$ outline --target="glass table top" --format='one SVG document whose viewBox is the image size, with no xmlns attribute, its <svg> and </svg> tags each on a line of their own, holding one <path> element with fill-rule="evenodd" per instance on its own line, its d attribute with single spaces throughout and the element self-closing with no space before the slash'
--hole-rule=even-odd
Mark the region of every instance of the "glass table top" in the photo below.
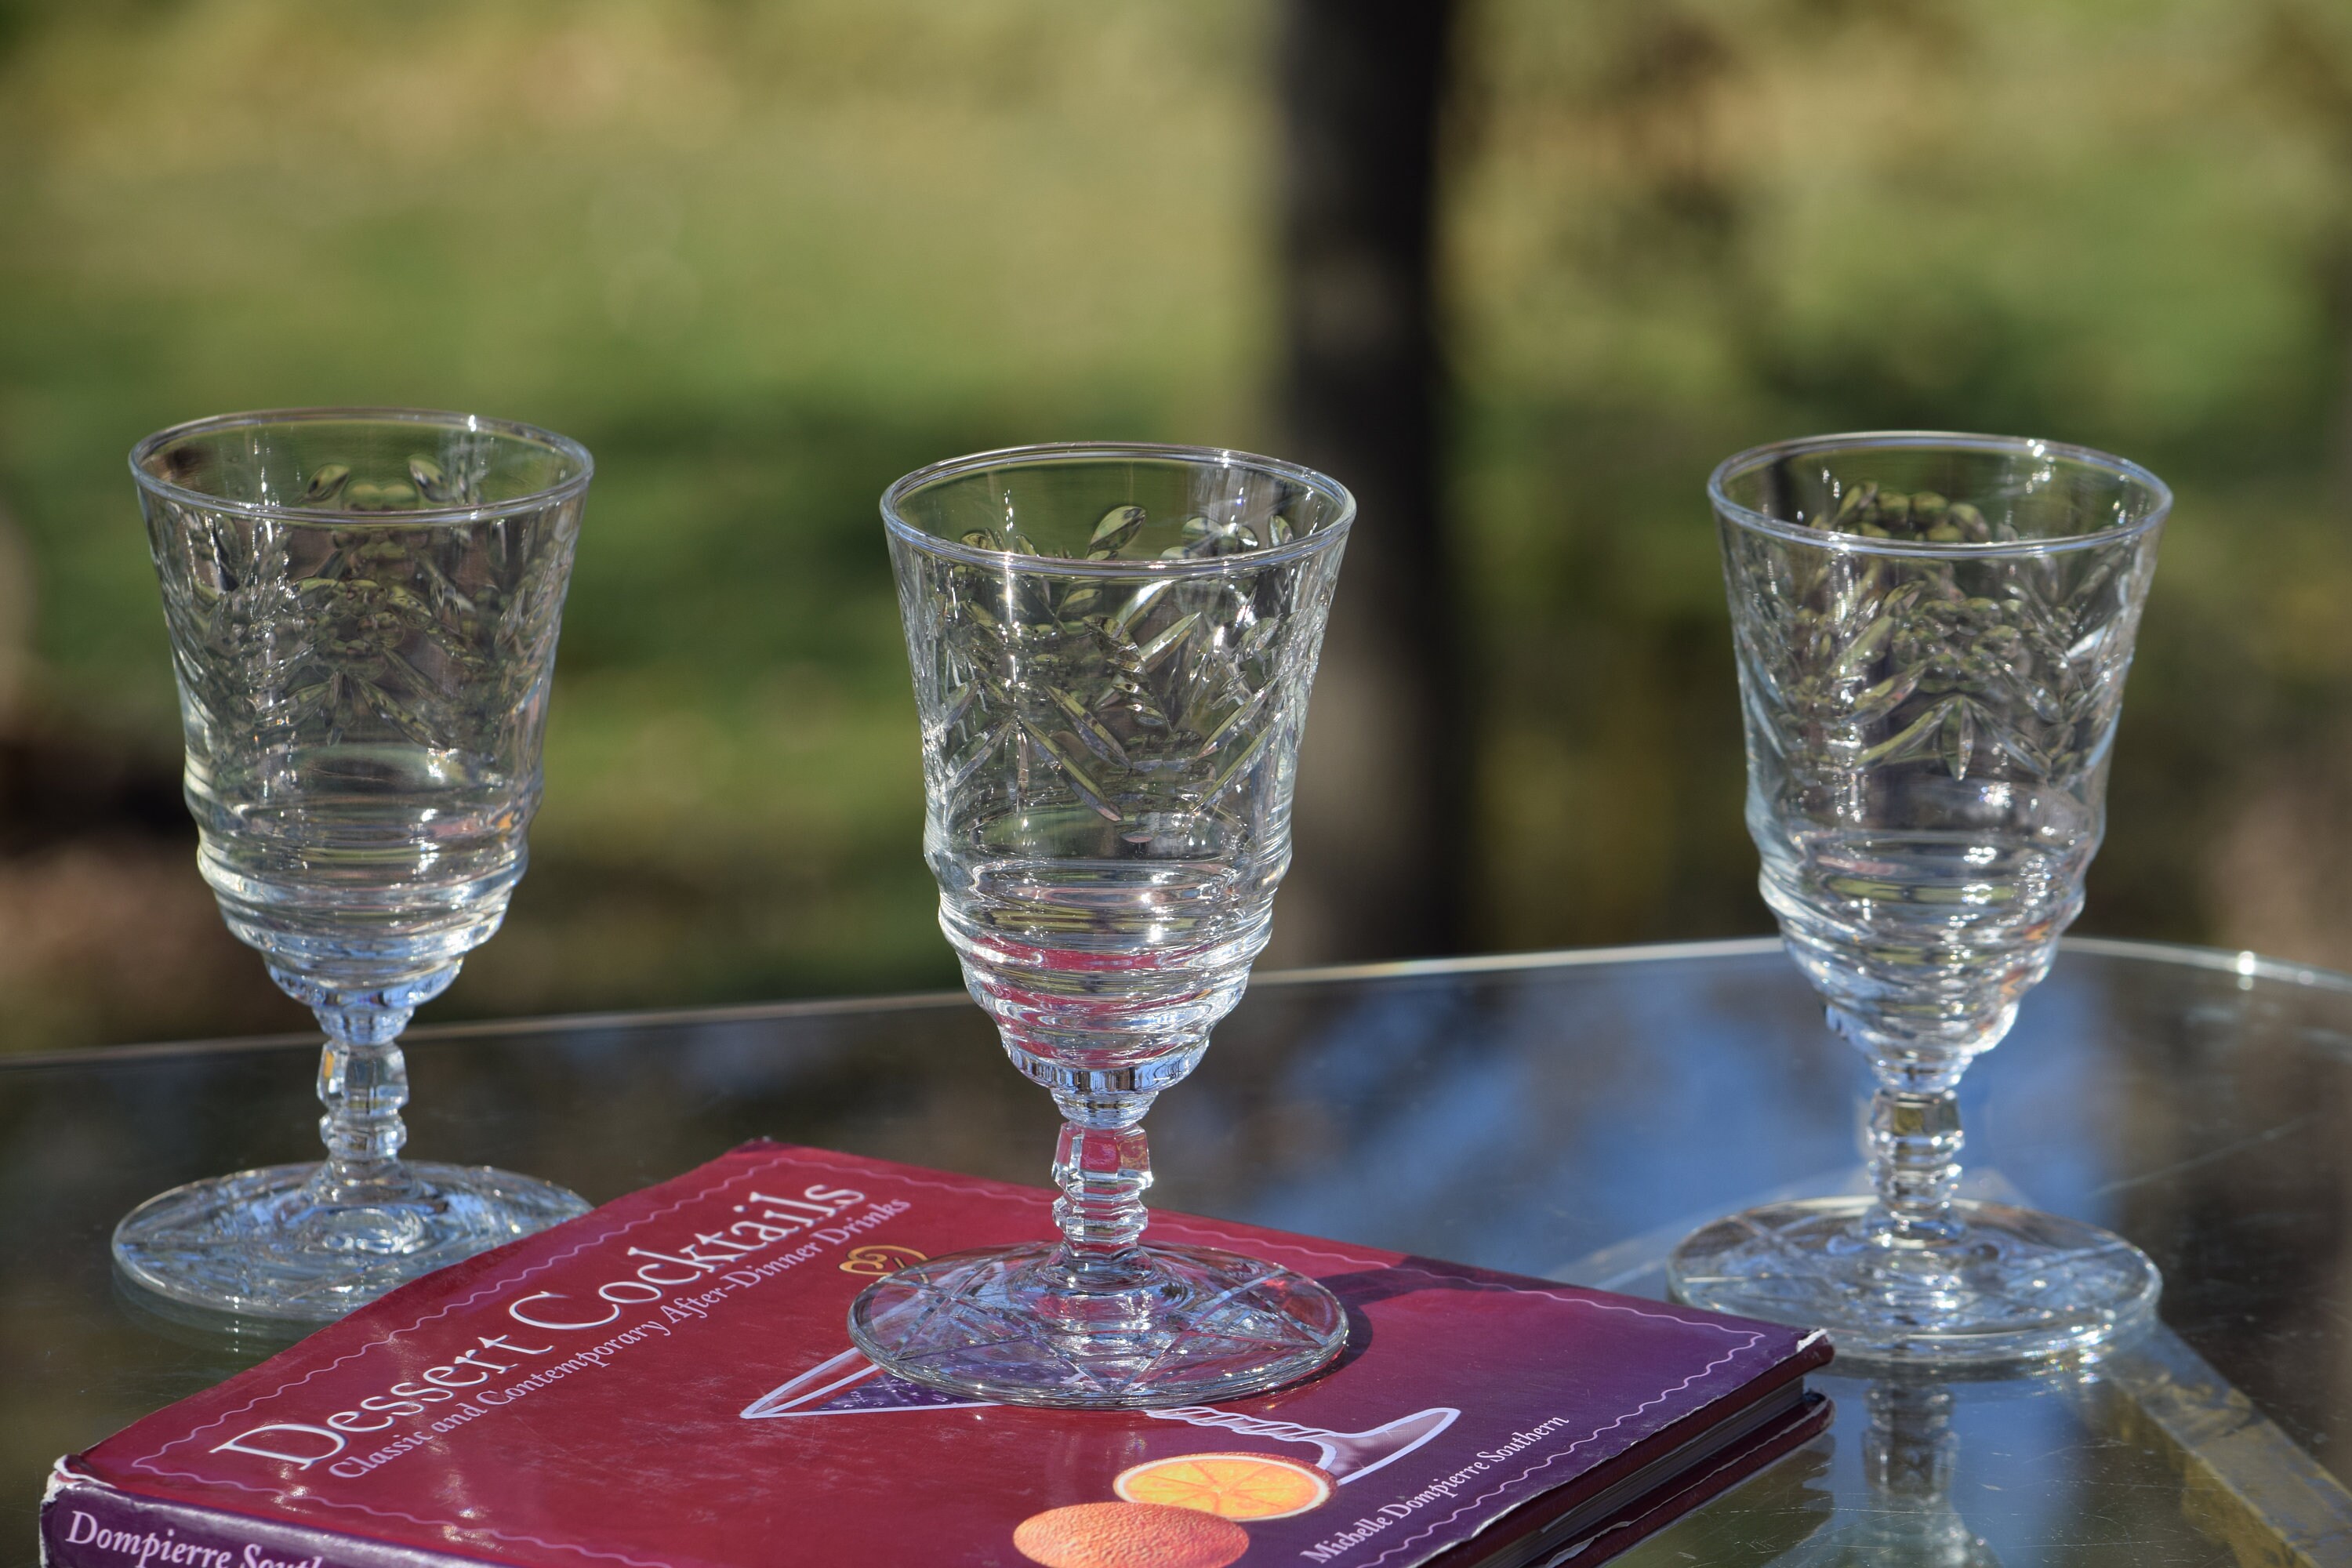
<svg viewBox="0 0 2352 1568">
<path fill-rule="evenodd" d="M 1965 1382 L 1821 1375 L 1840 1413 L 1828 1436 L 1616 1560 L 1630 1564 L 2352 1564 L 2352 979 L 2233 953 L 2076 940 L 1964 1086 L 1970 1192 L 2017 1198 L 2116 1228 L 2164 1268 L 2163 1330 L 2094 1367 Z M 1858 1186 L 1862 1060 L 1824 1030 L 1814 998 L 1769 940 L 1266 974 L 1256 981 L 1198 1072 L 1152 1112 L 1158 1205 L 1634 1292 L 1659 1293 L 1665 1251 L 1692 1225 L 1761 1199 Z M 688 1168 L 739 1141 L 763 1135 L 1043 1185 L 1055 1121 L 1048 1098 L 1007 1067 L 982 1015 L 956 995 L 415 1028 L 410 1036 L 412 1154 L 527 1171 L 602 1201 Z M 312 1157 L 314 1037 L 0 1059 L 0 1565 L 32 1563 L 40 1482 L 50 1462 L 277 1348 L 156 1317 L 113 1284 L 106 1238 L 124 1210 L 168 1185 L 246 1166 Z"/>
</svg>

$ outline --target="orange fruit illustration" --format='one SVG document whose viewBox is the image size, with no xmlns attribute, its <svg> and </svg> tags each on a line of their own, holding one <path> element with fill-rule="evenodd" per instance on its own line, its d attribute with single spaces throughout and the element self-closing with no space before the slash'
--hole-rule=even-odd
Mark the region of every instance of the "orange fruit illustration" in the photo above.
<svg viewBox="0 0 2352 1568">
<path fill-rule="evenodd" d="M 1248 1551 L 1248 1532 L 1232 1521 L 1192 1509 L 1133 1502 L 1097 1502 L 1060 1507 L 1032 1516 L 1015 1528 L 1013 1540 L 1019 1552 L 1048 1568 L 1223 1568 Z"/>
<path fill-rule="evenodd" d="M 1312 1510 L 1329 1499 L 1335 1483 L 1325 1470 L 1298 1461 L 1255 1453 L 1208 1453 L 1166 1458 L 1134 1466 L 1118 1475 L 1113 1486 L 1118 1496 L 1131 1502 L 1173 1505 L 1240 1521 L 1287 1518 Z"/>
</svg>

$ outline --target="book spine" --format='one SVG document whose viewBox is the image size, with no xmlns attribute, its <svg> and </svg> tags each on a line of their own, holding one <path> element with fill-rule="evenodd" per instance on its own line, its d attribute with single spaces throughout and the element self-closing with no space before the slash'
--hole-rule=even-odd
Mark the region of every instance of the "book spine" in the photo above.
<svg viewBox="0 0 2352 1568">
<path fill-rule="evenodd" d="M 1567 1544 L 1543 1559 L 1539 1568 L 1593 1568 L 1748 1479 L 1828 1429 L 1835 1409 L 1826 1397 L 1815 1393 L 1761 1435 L 1681 1479 L 1664 1495 L 1653 1494 L 1633 1516 L 1620 1520 L 1590 1537 Z"/>
<path fill-rule="evenodd" d="M 45 1568 L 457 1568 L 481 1560 L 420 1551 L 326 1530 L 141 1496 L 79 1473 L 62 1462 L 51 1476 L 40 1510 L 40 1560 Z"/>
</svg>

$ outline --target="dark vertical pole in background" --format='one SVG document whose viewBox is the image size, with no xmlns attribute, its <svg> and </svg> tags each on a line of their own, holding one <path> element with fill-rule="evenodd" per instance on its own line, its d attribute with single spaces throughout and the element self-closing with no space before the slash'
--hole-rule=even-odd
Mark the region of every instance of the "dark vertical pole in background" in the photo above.
<svg viewBox="0 0 2352 1568">
<path fill-rule="evenodd" d="M 1342 480 L 1361 509 L 1345 559 L 1303 752 L 1296 823 L 1297 856 L 1276 929 L 1279 959 L 1360 959 L 1451 952 L 1460 940 L 1467 818 L 1469 706 L 1455 630 L 1452 563 L 1440 517 L 1439 430 L 1443 387 L 1433 262 L 1438 124 L 1454 5 L 1448 0 L 1285 0 L 1277 90 L 1286 134 L 1282 221 L 1284 301 L 1289 345 L 1282 403 L 1288 454 Z"/>
</svg>

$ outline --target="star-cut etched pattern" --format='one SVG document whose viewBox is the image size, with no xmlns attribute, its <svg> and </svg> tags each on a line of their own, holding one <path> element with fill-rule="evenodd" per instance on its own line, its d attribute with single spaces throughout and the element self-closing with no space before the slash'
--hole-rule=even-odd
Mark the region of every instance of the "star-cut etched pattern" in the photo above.
<svg viewBox="0 0 2352 1568">
<path fill-rule="evenodd" d="M 2104 759 L 2115 726 L 2153 550 L 2123 534 L 2121 547 L 1959 558 L 1902 558 L 1837 546 L 1838 534 L 1860 531 L 1883 502 L 1913 503 L 1864 484 L 1847 492 L 1848 506 L 1817 547 L 1736 528 L 1725 533 L 1739 603 L 1736 629 L 1755 736 L 1771 748 L 1799 790 L 1835 792 L 1852 773 L 1927 767 L 1958 780 L 1989 775 L 2075 789 Z M 1955 542 L 2000 542 L 1970 506 L 1953 507 L 1983 539 L 1949 526 Z"/>
<path fill-rule="evenodd" d="M 1927 1352 L 1944 1362 L 2011 1362 L 2126 1338 L 2151 1321 L 2160 1280 L 2147 1257 L 2112 1234 L 2070 1219 L 2002 1205 L 1963 1201 L 1953 1205 L 1962 1237 L 1948 1247 L 1906 1247 L 1874 1238 L 1865 1224 L 1872 1199 L 1846 1196 L 1769 1205 L 1722 1219 L 1688 1237 L 1674 1255 L 1672 1275 L 1677 1298 L 1715 1310 L 1827 1328 L 1842 1354 L 1908 1359 Z"/>
<path fill-rule="evenodd" d="M 1132 844 L 1198 837 L 1196 819 L 1213 813 L 1231 822 L 1257 815 L 1237 800 L 1265 759 L 1282 755 L 1303 714 L 1333 562 L 1328 554 L 1253 563 L 1261 542 L 1244 524 L 1220 531 L 1197 517 L 1184 523 L 1183 541 L 1161 553 L 1172 560 L 1229 559 L 1231 570 L 1209 575 L 1081 575 L 1086 566 L 1125 563 L 1121 551 L 1147 522 L 1141 508 L 1128 506 L 1105 515 L 1087 562 L 1069 568 L 1039 555 L 1004 571 L 904 552 L 901 562 L 931 799 L 950 831 L 965 830 L 1003 812 L 1066 803 L 1082 807 Z M 1286 540 L 1287 520 L 1276 515 L 1263 523 Z M 988 535 L 981 543 L 1004 549 L 1008 542 Z"/>
<path fill-rule="evenodd" d="M 475 500 L 473 469 L 450 458 L 457 478 L 421 454 L 407 460 L 413 482 L 399 486 L 404 501 L 384 504 L 380 485 L 360 485 L 345 464 L 324 464 L 300 500 L 313 510 L 352 504 L 348 521 L 327 527 L 148 498 L 151 536 L 192 737 L 208 765 L 232 770 L 249 750 L 389 742 L 502 758 L 551 661 L 577 521 L 576 500 L 467 524 L 403 524 L 399 506 L 462 504 Z"/>
<path fill-rule="evenodd" d="M 114 1236 L 113 1255 L 129 1277 L 159 1299 L 141 1305 L 168 1311 L 171 1305 L 300 1324 L 330 1321 L 422 1275 L 586 1212 L 584 1201 L 547 1183 L 488 1168 L 409 1161 L 404 1168 L 415 1184 L 415 1197 L 379 1212 L 398 1228 L 404 1246 L 375 1254 L 331 1245 L 339 1214 L 318 1204 L 309 1186 L 320 1168 L 312 1164 L 270 1166 L 177 1188 L 149 1201 L 124 1219 Z"/>
<path fill-rule="evenodd" d="M 851 1332 L 860 1348 L 904 1378 L 939 1389 L 1010 1403 L 1110 1408 L 1186 1405 L 1234 1397 L 1293 1381 L 1327 1364 L 1346 1344 L 1346 1317 L 1335 1299 L 1309 1279 L 1276 1266 L 1206 1248 L 1178 1247 L 1139 1248 L 1132 1286 L 1107 1295 L 1075 1291 L 1055 1246 L 1041 1244 L 998 1253 L 951 1257 L 916 1266 L 871 1289 L 853 1310 Z"/>
</svg>

